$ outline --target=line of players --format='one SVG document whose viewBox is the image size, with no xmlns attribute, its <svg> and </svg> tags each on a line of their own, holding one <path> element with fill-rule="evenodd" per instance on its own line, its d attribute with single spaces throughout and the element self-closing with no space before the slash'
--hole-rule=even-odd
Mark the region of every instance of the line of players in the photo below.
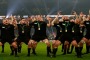
<svg viewBox="0 0 90 60">
<path fill-rule="evenodd" d="M 83 44 L 86 43 L 87 52 L 85 53 L 89 53 L 90 51 L 90 39 L 89 41 L 90 37 L 89 38 L 90 34 L 90 31 L 89 33 L 90 27 L 90 16 L 85 17 L 83 14 L 80 14 L 80 16 L 77 16 L 77 15 L 71 19 L 70 18 L 66 16 L 62 16 L 62 17 L 63 18 L 59 19 L 58 15 L 59 17 L 59 13 L 55 19 L 49 17 L 43 18 L 43 17 L 39 15 L 33 16 L 35 17 L 31 17 L 28 19 L 21 19 L 21 21 L 19 21 L 18 25 L 17 22 L 15 19 L 9 20 L 10 19 L 5 19 L 3 20 L 3 24 L 0 24 L 1 36 L 0 46 L 2 46 L 3 47 L 6 41 L 7 42 L 10 44 L 11 54 L 9 55 L 14 55 L 15 52 L 15 56 L 18 57 L 17 52 L 21 52 L 22 42 L 26 43 L 28 46 L 28 52 L 27 56 L 30 56 L 30 52 L 32 48 L 33 52 L 32 52 L 35 56 L 36 54 L 35 50 L 37 46 L 37 44 L 40 40 L 41 41 L 45 43 L 46 43 L 47 47 L 46 50 L 47 48 L 47 56 L 52 57 L 50 56 L 55 57 L 56 57 L 56 53 L 58 49 L 58 47 L 61 43 L 63 44 L 63 48 L 64 52 L 63 54 L 64 56 L 67 52 L 69 55 L 69 52 L 70 54 L 69 49 L 71 43 L 74 47 L 75 45 L 75 49 L 77 56 L 77 57 L 81 58 L 82 53 L 81 52 L 83 48 Z M 51 46 L 47 36 L 46 33 L 46 29 L 47 27 L 51 27 L 51 26 L 55 27 L 57 31 L 56 36 L 54 40 L 52 40 L 52 49 L 51 51 Z M 31 37 L 30 34 L 31 29 L 32 27 L 35 31 L 33 35 Z M 18 36 L 15 36 L 16 33 L 13 31 L 18 31 Z M 85 31 L 86 33 L 86 34 L 84 33 Z"/>
</svg>

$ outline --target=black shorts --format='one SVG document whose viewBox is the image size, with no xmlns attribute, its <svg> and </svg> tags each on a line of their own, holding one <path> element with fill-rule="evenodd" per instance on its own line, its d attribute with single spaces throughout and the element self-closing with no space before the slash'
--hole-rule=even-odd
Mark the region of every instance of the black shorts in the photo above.
<svg viewBox="0 0 90 60">
<path fill-rule="evenodd" d="M 61 36 L 62 35 L 56 35 L 55 40 L 60 40 Z"/>
<path fill-rule="evenodd" d="M 29 37 L 21 36 L 20 35 L 17 39 L 17 42 L 19 46 L 21 42 L 24 42 L 25 44 L 29 44 L 28 43 L 30 39 Z"/>
<path fill-rule="evenodd" d="M 47 36 L 41 35 L 33 35 L 32 40 L 34 40 L 38 42 L 41 40 L 47 39 Z"/>
<path fill-rule="evenodd" d="M 3 44 L 7 42 L 10 44 L 12 44 L 14 41 L 14 39 L 1 39 L 0 42 Z"/>
<path fill-rule="evenodd" d="M 67 41 L 70 43 L 71 43 L 73 39 L 71 38 L 73 38 L 72 34 L 62 34 L 60 39 L 63 44 L 66 40 Z"/>
<path fill-rule="evenodd" d="M 90 39 L 90 34 L 87 33 L 85 36 L 85 38 Z"/>
<path fill-rule="evenodd" d="M 74 35 L 73 40 L 76 40 L 77 43 L 79 43 L 83 37 L 84 36 L 75 36 Z"/>
</svg>

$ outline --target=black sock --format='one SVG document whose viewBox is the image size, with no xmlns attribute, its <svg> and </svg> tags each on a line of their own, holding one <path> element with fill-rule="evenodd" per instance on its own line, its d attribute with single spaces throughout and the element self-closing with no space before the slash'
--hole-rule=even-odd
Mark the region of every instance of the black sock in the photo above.
<svg viewBox="0 0 90 60">
<path fill-rule="evenodd" d="M 89 46 L 86 46 L 86 53 L 89 53 Z"/>
<path fill-rule="evenodd" d="M 81 55 L 82 53 L 82 51 L 83 47 L 80 47 Z"/>
<path fill-rule="evenodd" d="M 88 46 L 88 53 L 90 53 L 90 46 Z"/>
<path fill-rule="evenodd" d="M 78 47 L 75 47 L 75 52 L 76 50 L 77 57 L 79 57 L 79 51 Z"/>
<path fill-rule="evenodd" d="M 53 57 L 56 57 L 57 48 L 54 48 L 53 51 Z"/>
<path fill-rule="evenodd" d="M 82 50 L 82 47 L 78 47 L 79 49 L 79 57 L 81 57 L 82 53 L 81 54 Z"/>
<path fill-rule="evenodd" d="M 89 54 L 90 52 L 90 45 L 89 47 Z"/>
<path fill-rule="evenodd" d="M 81 52 L 80 47 L 76 47 L 77 58 L 78 56 L 80 59 L 81 55 Z"/>
<path fill-rule="evenodd" d="M 77 54 L 77 47 L 75 47 L 75 51 Z"/>
<path fill-rule="evenodd" d="M 28 48 L 28 56 L 30 56 L 30 52 L 31 48 Z"/>
<path fill-rule="evenodd" d="M 64 49 L 64 44 L 62 44 L 62 53 Z"/>
<path fill-rule="evenodd" d="M 18 52 L 21 52 L 21 45 L 18 45 Z"/>
<path fill-rule="evenodd" d="M 4 43 L 2 46 L 2 52 L 4 52 Z"/>
<path fill-rule="evenodd" d="M 36 48 L 32 48 L 33 52 L 31 53 L 36 54 L 35 49 Z"/>
<path fill-rule="evenodd" d="M 69 51 L 70 48 L 70 44 L 69 44 L 67 49 L 67 53 L 71 53 Z"/>
<path fill-rule="evenodd" d="M 14 48 L 15 54 L 16 57 L 17 55 L 17 48 Z"/>
<path fill-rule="evenodd" d="M 14 53 L 14 49 L 11 45 L 10 47 L 11 51 L 11 55 L 15 54 Z"/>
<path fill-rule="evenodd" d="M 64 53 L 62 54 L 66 54 L 66 44 L 64 47 Z"/>
<path fill-rule="evenodd" d="M 47 56 L 49 56 L 51 52 L 51 48 L 49 47 L 47 47 Z"/>
<path fill-rule="evenodd" d="M 74 48 L 73 44 L 71 47 L 71 54 Z"/>
</svg>

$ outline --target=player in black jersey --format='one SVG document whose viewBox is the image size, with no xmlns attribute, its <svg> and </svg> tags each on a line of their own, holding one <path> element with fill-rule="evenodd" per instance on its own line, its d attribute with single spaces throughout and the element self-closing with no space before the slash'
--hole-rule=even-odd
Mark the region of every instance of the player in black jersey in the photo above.
<svg viewBox="0 0 90 60">
<path fill-rule="evenodd" d="M 10 24 L 14 26 L 14 29 L 16 29 L 17 22 L 16 19 L 13 16 L 9 19 L 7 18 L 8 22 L 9 22 L 9 24 Z M 4 53 L 4 44 L 2 45 L 2 51 L 1 52 Z M 16 32 L 15 33 L 16 33 Z M 15 34 L 16 35 L 16 34 Z"/>
<path fill-rule="evenodd" d="M 40 40 L 46 43 L 47 45 L 47 56 L 50 56 L 51 48 L 50 47 L 50 43 L 47 38 L 46 31 L 46 27 L 51 25 L 49 24 L 47 24 L 40 15 L 39 15 L 35 17 L 35 19 L 31 24 L 35 31 L 33 37 L 32 35 L 32 39 L 29 41 L 29 45 L 32 45 L 33 50 L 35 51 L 37 44 L 37 42 L 41 41 Z M 50 24 L 50 19 L 48 17 L 47 19 L 49 22 Z M 28 56 L 30 56 L 30 52 L 29 50 Z"/>
<path fill-rule="evenodd" d="M 30 26 L 25 19 L 22 19 L 20 22 L 20 24 L 17 24 L 18 34 L 19 35 L 17 39 L 18 51 L 18 52 L 22 52 L 21 51 L 22 42 L 24 42 L 27 46 L 31 37 L 30 34 L 31 27 Z M 30 48 L 28 45 L 28 50 Z"/>
<path fill-rule="evenodd" d="M 72 44 L 73 45 L 75 46 L 75 50 L 77 54 L 77 57 L 81 58 L 81 54 L 82 56 L 81 51 L 82 53 L 83 45 L 84 41 L 82 40 L 84 31 L 84 25 L 82 25 L 80 20 L 77 18 L 76 17 L 75 24 L 73 30 L 73 36 L 74 34 Z"/>
<path fill-rule="evenodd" d="M 15 52 L 14 51 L 16 52 L 17 51 L 16 46 L 18 46 L 14 44 L 16 44 L 14 41 L 15 37 L 14 32 L 14 26 L 10 24 L 8 20 L 7 19 L 3 20 L 3 24 L 0 25 L 1 35 L 1 40 L 0 45 L 6 44 L 4 43 L 7 42 L 10 44 L 10 48 L 12 52 L 11 55 Z M 17 53 L 14 55 L 17 56 Z"/>
<path fill-rule="evenodd" d="M 87 17 L 85 21 L 84 20 L 84 24 L 86 29 L 86 34 L 84 38 L 82 39 L 85 40 L 86 44 L 86 54 L 90 53 L 90 17 Z"/>
<path fill-rule="evenodd" d="M 70 19 L 66 16 L 65 15 L 63 22 L 61 22 L 59 23 L 62 29 L 62 34 L 60 40 L 61 38 L 61 42 L 64 44 L 64 51 L 63 55 L 65 55 L 67 53 L 65 52 L 70 53 L 69 50 L 70 44 L 72 40 L 73 34 L 72 33 L 72 29 L 74 25 L 74 24 L 73 20 L 68 20 Z M 69 35 L 68 36 L 68 34 L 69 34 Z"/>
<path fill-rule="evenodd" d="M 56 54 L 58 47 L 61 43 L 60 38 L 62 33 L 62 29 L 59 23 L 58 16 L 52 21 L 51 25 L 55 27 L 56 29 L 56 33 L 57 31 L 56 36 L 54 40 L 52 40 L 52 45 L 53 53 L 53 57 L 56 57 Z"/>
</svg>

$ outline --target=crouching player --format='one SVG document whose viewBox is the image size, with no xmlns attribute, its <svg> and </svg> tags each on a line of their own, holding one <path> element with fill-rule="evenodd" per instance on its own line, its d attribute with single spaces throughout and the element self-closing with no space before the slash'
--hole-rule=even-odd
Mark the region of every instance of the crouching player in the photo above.
<svg viewBox="0 0 90 60">
<path fill-rule="evenodd" d="M 81 54 L 83 47 L 83 45 L 84 41 L 82 40 L 83 36 L 84 29 L 84 25 L 81 24 L 81 21 L 77 18 L 76 18 L 74 27 L 73 31 L 74 35 L 73 39 L 72 44 L 73 45 L 75 46 L 75 50 L 78 58 L 81 58 L 82 52 Z"/>
<path fill-rule="evenodd" d="M 1 37 L 0 46 L 4 44 L 6 42 L 8 42 L 10 44 L 10 48 L 12 52 L 11 53 L 10 55 L 13 55 L 14 51 L 15 53 L 16 58 L 17 56 L 17 52 L 16 54 L 17 48 L 17 46 L 15 41 L 14 40 L 15 36 L 14 35 L 14 26 L 10 24 L 8 20 L 6 18 L 4 21 L 3 19 L 3 24 L 0 25 L 1 35 Z"/>
<path fill-rule="evenodd" d="M 29 46 L 31 46 L 34 52 L 35 56 L 36 55 L 35 48 L 36 50 L 37 42 L 39 42 L 41 40 L 46 43 L 47 47 L 47 56 L 50 56 L 51 50 L 50 43 L 47 38 L 46 33 L 46 27 L 49 26 L 50 26 L 50 21 L 52 19 L 47 18 L 47 19 L 49 22 L 49 24 L 48 24 L 43 20 L 42 16 L 39 15 L 35 17 L 35 19 L 31 24 L 35 31 L 33 36 L 32 37 L 32 38 L 29 42 Z M 29 50 L 28 56 L 30 56 L 30 52 Z M 31 48 L 29 49 L 30 51 L 31 49 Z"/>
<path fill-rule="evenodd" d="M 19 35 L 16 41 L 17 41 L 18 48 L 18 52 L 21 52 L 22 43 L 24 42 L 27 46 L 28 45 L 28 53 L 29 52 L 31 47 L 27 44 L 29 43 L 30 37 L 30 32 L 31 28 L 29 24 L 30 23 L 26 23 L 28 22 L 24 19 L 23 18 L 20 22 L 20 24 L 17 24 L 18 34 Z"/>
<path fill-rule="evenodd" d="M 56 53 L 58 49 L 58 47 L 61 43 L 60 38 L 62 33 L 62 29 L 59 23 L 58 16 L 52 21 L 51 25 L 55 27 L 57 32 L 56 35 L 56 36 L 54 40 L 52 40 L 52 45 L 53 53 L 52 51 L 53 55 L 52 57 L 56 57 Z"/>
</svg>

